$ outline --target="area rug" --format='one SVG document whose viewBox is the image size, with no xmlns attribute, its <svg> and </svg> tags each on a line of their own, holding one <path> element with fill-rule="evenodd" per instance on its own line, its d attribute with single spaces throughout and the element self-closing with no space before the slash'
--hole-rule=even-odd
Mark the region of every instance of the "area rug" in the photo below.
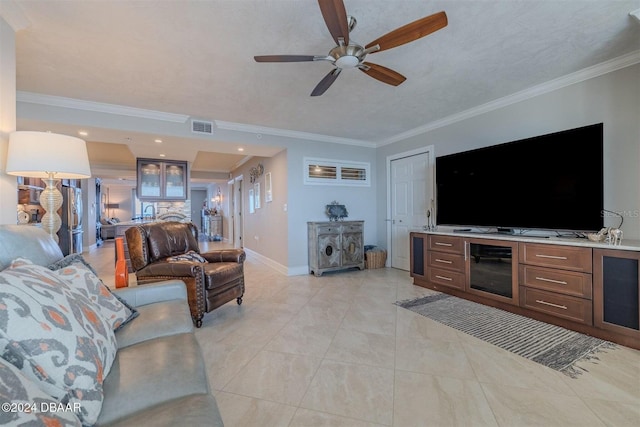
<svg viewBox="0 0 640 427">
<path fill-rule="evenodd" d="M 579 369 L 573 365 L 579 360 L 597 359 L 595 354 L 606 349 L 614 349 L 615 345 L 606 341 L 495 308 L 445 294 L 437 294 L 406 301 L 399 301 L 395 304 L 509 351 L 575 378 L 584 368 Z"/>
</svg>

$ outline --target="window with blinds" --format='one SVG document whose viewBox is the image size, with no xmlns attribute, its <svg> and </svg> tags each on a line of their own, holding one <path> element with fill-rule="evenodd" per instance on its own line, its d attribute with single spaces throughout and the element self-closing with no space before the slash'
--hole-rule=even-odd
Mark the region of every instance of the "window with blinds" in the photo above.
<svg viewBox="0 0 640 427">
<path fill-rule="evenodd" d="M 313 158 L 304 158 L 304 183 L 310 185 L 337 185 L 360 186 L 370 186 L 370 164 L 362 162 L 346 162 L 334 160 Z"/>
</svg>

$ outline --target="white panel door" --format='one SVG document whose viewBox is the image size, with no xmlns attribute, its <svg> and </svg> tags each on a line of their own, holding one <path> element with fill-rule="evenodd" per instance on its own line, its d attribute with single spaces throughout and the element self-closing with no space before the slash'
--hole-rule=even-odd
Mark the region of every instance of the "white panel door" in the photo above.
<svg viewBox="0 0 640 427">
<path fill-rule="evenodd" d="M 409 232 L 413 229 L 422 227 L 427 224 L 427 210 L 432 198 L 432 189 L 429 153 L 423 153 L 399 159 L 391 160 L 391 214 L 391 267 L 409 271 L 410 266 L 409 251 Z"/>
</svg>

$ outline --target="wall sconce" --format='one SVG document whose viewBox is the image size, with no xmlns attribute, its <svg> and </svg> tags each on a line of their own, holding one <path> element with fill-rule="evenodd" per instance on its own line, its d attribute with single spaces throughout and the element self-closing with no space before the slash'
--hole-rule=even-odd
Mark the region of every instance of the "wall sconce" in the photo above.
<svg viewBox="0 0 640 427">
<path fill-rule="evenodd" d="M 222 202 L 223 198 L 222 197 L 221 189 L 218 187 L 216 196 L 211 199 L 211 201 L 215 203 L 218 206 L 220 206 Z"/>
</svg>

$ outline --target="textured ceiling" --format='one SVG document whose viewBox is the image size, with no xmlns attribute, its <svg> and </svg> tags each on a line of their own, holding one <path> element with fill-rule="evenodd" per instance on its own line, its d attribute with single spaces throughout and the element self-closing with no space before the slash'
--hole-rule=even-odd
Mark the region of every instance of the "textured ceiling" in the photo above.
<svg viewBox="0 0 640 427">
<path fill-rule="evenodd" d="M 31 24 L 17 34 L 17 82 L 18 90 L 189 115 L 202 118 L 376 142 L 599 63 L 640 49 L 640 25 L 628 13 L 640 7 L 640 0 L 591 0 L 551 1 L 487 0 L 465 1 L 344 0 L 347 12 L 359 21 L 350 38 L 362 45 L 404 24 L 444 9 L 450 24 L 442 30 L 406 45 L 368 56 L 367 60 L 390 68 L 408 77 L 399 87 L 388 86 L 356 70 L 345 70 L 323 96 L 310 98 L 311 89 L 333 68 L 329 62 L 283 63 L 255 63 L 253 55 L 280 54 L 326 55 L 334 45 L 315 0 L 137 1 L 26 1 L 16 2 Z"/>
</svg>

